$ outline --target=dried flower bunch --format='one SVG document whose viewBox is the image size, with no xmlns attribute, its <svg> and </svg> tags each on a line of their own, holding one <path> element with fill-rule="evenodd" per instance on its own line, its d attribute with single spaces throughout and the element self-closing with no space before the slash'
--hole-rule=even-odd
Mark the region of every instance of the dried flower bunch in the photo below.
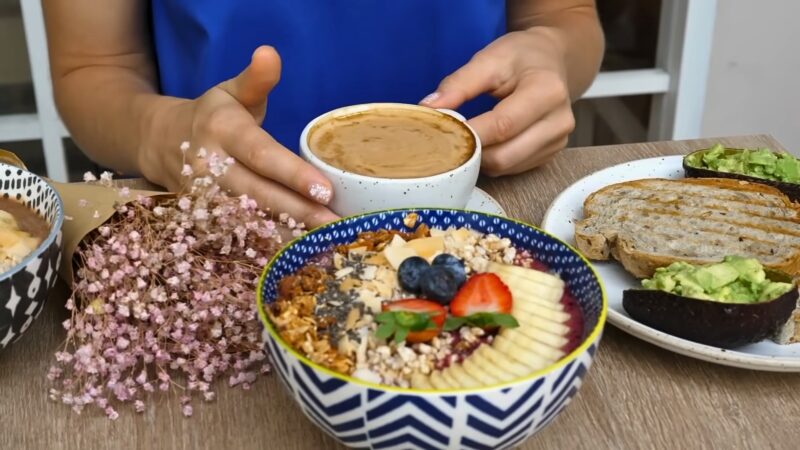
<svg viewBox="0 0 800 450">
<path fill-rule="evenodd" d="M 158 200 L 140 197 L 127 204 L 118 204 L 113 219 L 85 238 L 76 254 L 77 270 L 72 295 L 66 306 L 73 314 L 63 324 L 67 331 L 65 349 L 54 354 L 56 361 L 48 375 L 55 385 L 50 391 L 50 399 L 69 405 L 79 414 L 87 405 L 101 408 L 110 419 L 117 419 L 116 405 L 130 402 L 138 413 L 146 410 L 145 402 L 157 392 L 178 392 L 185 416 L 192 416 L 192 400 L 199 397 L 207 401 L 215 399 L 214 381 L 227 375 L 229 385 L 249 389 L 259 373 L 269 372 L 256 305 L 256 289 L 261 270 L 282 244 L 278 226 L 286 226 L 299 235 L 304 227 L 282 214 L 277 223 L 250 198 L 228 196 L 215 182 L 234 162 L 199 150 L 207 165 L 201 174 L 185 164 L 183 175 L 191 178 L 190 188 L 177 196 Z M 99 183 L 111 186 L 110 174 L 102 174 Z"/>
</svg>

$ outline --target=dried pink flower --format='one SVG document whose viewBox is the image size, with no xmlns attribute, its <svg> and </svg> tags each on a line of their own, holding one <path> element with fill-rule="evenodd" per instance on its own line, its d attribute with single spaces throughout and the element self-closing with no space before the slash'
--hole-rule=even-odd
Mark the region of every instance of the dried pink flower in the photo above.
<svg viewBox="0 0 800 450">
<path fill-rule="evenodd" d="M 187 417 L 193 415 L 192 398 L 199 395 L 206 401 L 214 400 L 213 382 L 222 379 L 248 390 L 259 374 L 270 373 L 261 336 L 262 328 L 257 317 L 255 292 L 262 267 L 282 245 L 277 223 L 249 197 L 229 197 L 215 182 L 234 162 L 212 153 L 207 160 L 209 173 L 189 183 L 189 190 L 176 198 L 151 199 L 138 196 L 133 202 L 117 206 L 115 217 L 84 239 L 76 254 L 78 264 L 72 295 L 66 304 L 72 315 L 63 325 L 67 332 L 67 348 L 55 354 L 55 363 L 47 375 L 56 384 L 47 395 L 79 412 L 89 405 L 97 407 L 112 420 L 118 418 L 116 403 L 130 403 L 136 412 L 143 412 L 155 392 L 182 391 L 182 411 Z M 299 234 L 304 227 L 282 214 L 278 222 Z M 111 183 L 111 173 L 103 173 L 100 183 Z M 201 148 L 197 154 L 202 157 L 207 152 Z"/>
</svg>

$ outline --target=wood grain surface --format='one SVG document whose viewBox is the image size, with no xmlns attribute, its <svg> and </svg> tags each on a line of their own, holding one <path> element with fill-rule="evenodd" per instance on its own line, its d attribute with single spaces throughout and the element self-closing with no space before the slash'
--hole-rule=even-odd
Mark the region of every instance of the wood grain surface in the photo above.
<svg viewBox="0 0 800 450">
<path fill-rule="evenodd" d="M 660 349 L 607 326 L 596 361 L 578 395 L 554 423 L 520 447 L 526 449 L 622 448 L 627 449 L 672 448 L 800 448 L 800 375 L 749 371 L 706 363 Z M 65 406 L 48 401 L 46 373 L 65 336 L 60 324 L 67 317 L 63 305 L 67 295 L 66 286 L 58 285 L 44 311 L 19 342 L 0 353 L 0 449 L 83 449 L 106 448 L 184 449 L 323 449 L 343 448 L 309 422 L 285 392 L 276 376 L 263 377 L 248 391 L 219 387 L 216 402 L 195 405 L 193 418 L 183 418 L 177 398 L 161 398 L 142 415 L 123 407 L 118 421 L 110 421 L 94 410 L 77 416 Z M 481 180 L 480 185 L 504 205 L 510 216 L 538 224 L 548 206 L 558 193 L 580 178 L 607 166 L 640 158 L 683 153 L 721 141 L 732 146 L 769 146 L 780 149 L 780 145 L 768 136 L 751 136 L 716 140 L 651 143 L 564 150 L 547 166 L 519 176 Z"/>
</svg>

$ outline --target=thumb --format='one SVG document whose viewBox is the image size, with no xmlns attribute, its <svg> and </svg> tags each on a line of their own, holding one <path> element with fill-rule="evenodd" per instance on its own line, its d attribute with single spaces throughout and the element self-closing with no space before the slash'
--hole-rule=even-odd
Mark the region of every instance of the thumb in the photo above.
<svg viewBox="0 0 800 450">
<path fill-rule="evenodd" d="M 476 97 L 481 94 L 491 91 L 497 88 L 492 81 L 498 78 L 493 73 L 493 69 L 489 66 L 480 63 L 475 58 L 442 80 L 436 91 L 425 97 L 419 104 L 435 108 L 442 108 L 455 109 L 460 107 L 463 103 Z"/>
<path fill-rule="evenodd" d="M 222 83 L 220 87 L 234 97 L 237 101 L 250 110 L 261 110 L 265 105 L 267 96 L 280 80 L 281 70 L 281 60 L 279 55 L 273 47 L 267 46 L 260 46 L 253 53 L 250 64 L 237 76 Z"/>
</svg>

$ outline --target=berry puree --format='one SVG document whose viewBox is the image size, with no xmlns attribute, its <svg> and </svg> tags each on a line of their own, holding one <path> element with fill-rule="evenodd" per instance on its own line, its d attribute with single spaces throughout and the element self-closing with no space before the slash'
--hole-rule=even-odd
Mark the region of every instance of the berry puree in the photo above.
<svg viewBox="0 0 800 450">
<path fill-rule="evenodd" d="M 565 312 L 569 313 L 571 317 L 566 323 L 570 329 L 569 333 L 567 335 L 568 343 L 562 348 L 566 353 L 570 353 L 581 343 L 583 336 L 584 326 L 581 308 L 577 301 L 568 289 L 565 289 L 561 302 L 564 306 Z"/>
</svg>

